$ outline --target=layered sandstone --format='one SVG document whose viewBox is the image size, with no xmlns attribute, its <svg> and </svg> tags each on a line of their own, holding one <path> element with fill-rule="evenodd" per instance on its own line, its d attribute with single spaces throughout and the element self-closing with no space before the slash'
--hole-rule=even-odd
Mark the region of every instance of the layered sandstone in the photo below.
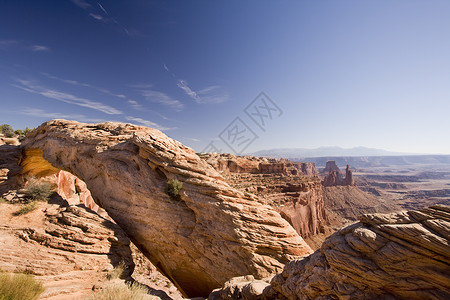
<svg viewBox="0 0 450 300">
<path fill-rule="evenodd" d="M 258 196 L 264 203 L 269 205 L 293 226 L 299 235 L 306 238 L 325 232 L 325 228 L 328 223 L 325 212 L 322 186 L 318 177 L 314 163 L 293 162 L 283 159 L 268 159 L 263 157 L 243 156 L 236 156 L 229 154 L 202 154 L 202 158 L 218 170 L 233 187 L 245 192 L 250 192 Z M 232 169 L 226 166 L 233 166 Z"/>
<path fill-rule="evenodd" d="M 232 154 L 208 153 L 202 153 L 199 155 L 220 173 L 240 173 L 263 174 L 275 174 L 294 175 L 317 176 L 318 174 L 314 163 L 304 162 L 294 162 L 284 159 L 279 159 L 250 156 L 236 156 Z"/>
<path fill-rule="evenodd" d="M 266 281 L 257 281 L 243 277 L 230 280 L 224 288 L 214 291 L 209 299 L 244 299 L 248 300 L 265 299 L 450 299 L 450 206 L 435 206 L 423 210 L 385 214 L 364 215 L 359 222 L 340 230 L 328 238 L 323 244 L 321 248 L 307 258 L 292 261 L 286 265 L 282 273 L 274 277 L 268 285 Z"/>
<path fill-rule="evenodd" d="M 345 177 L 341 178 L 340 172 L 330 168 L 328 175 L 325 176 L 323 182 L 322 181 L 323 186 L 327 187 L 336 186 L 350 186 L 355 185 L 353 178 L 353 175 L 349 165 L 347 165 L 346 168 Z"/>
<path fill-rule="evenodd" d="M 448 299 L 450 295 L 450 206 L 438 206 L 418 211 L 400 212 L 401 213 L 364 215 L 359 222 L 335 233 L 324 242 L 321 249 L 306 259 L 291 261 L 282 272 L 273 279 L 271 285 L 278 295 L 291 299 L 313 299 L 321 297 L 347 297 L 353 299 L 373 299 L 382 297 L 400 299 Z"/>
<path fill-rule="evenodd" d="M 166 136 L 158 130 L 121 123 L 86 124 L 62 120 L 54 120 L 43 124 L 26 137 L 22 144 L 26 151 L 42 150 L 42 157 L 54 167 L 71 173 L 85 182 L 95 202 L 104 208 L 151 261 L 180 287 L 189 296 L 207 295 L 212 289 L 218 287 L 231 277 L 248 274 L 260 278 L 281 270 L 284 264 L 292 258 L 310 253 L 311 249 L 287 222 L 268 206 L 261 204 L 258 197 L 232 189 L 218 172 L 197 156 L 193 150 Z M 173 199 L 166 194 L 167 181 L 175 178 L 183 183 L 179 199 Z M 26 158 L 22 165 L 29 163 Z"/>
<path fill-rule="evenodd" d="M 336 163 L 337 162 L 333 160 L 331 161 L 327 161 L 326 164 L 325 168 L 320 172 L 323 174 L 329 174 L 331 170 L 332 171 L 337 171 L 335 172 L 339 173 L 341 172 L 339 168 Z"/>
<path fill-rule="evenodd" d="M 112 222 L 103 218 L 81 206 L 63 207 L 63 199 L 54 196 L 51 204 L 40 202 L 35 210 L 19 217 L 14 214 L 20 207 L 16 204 L 0 203 L 0 268 L 6 272 L 24 272 L 36 275 L 37 280 L 41 281 L 45 288 L 42 299 L 83 299 L 88 297 L 94 284 L 104 281 L 106 273 L 121 264 L 126 267 L 123 276 L 127 277 L 133 273 L 134 265 L 130 248 L 130 240 L 118 226 Z"/>
</svg>

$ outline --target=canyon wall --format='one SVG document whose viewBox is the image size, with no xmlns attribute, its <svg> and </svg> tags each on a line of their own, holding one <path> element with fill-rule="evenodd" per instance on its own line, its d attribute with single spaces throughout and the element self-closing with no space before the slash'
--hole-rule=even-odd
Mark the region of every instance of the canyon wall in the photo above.
<svg viewBox="0 0 450 300">
<path fill-rule="evenodd" d="M 105 209 L 108 213 L 147 257 L 188 296 L 206 296 L 213 289 L 220 286 L 231 277 L 252 273 L 257 279 L 278 272 L 290 259 L 311 253 L 311 249 L 285 220 L 257 197 L 230 187 L 219 173 L 197 156 L 193 150 L 172 139 L 155 129 L 120 123 L 85 124 L 66 120 L 54 120 L 45 123 L 29 134 L 22 144 L 25 150 L 34 153 L 22 162 L 24 166 L 41 157 L 51 163 L 52 167 L 69 172 L 85 182 L 96 204 Z M 171 197 L 166 193 L 168 181 L 174 179 L 182 181 L 182 188 L 178 198 Z"/>
<path fill-rule="evenodd" d="M 324 227 L 328 224 L 324 206 L 322 186 L 317 175 L 317 171 L 313 163 L 292 162 L 285 159 L 270 159 L 262 157 L 246 156 L 236 156 L 229 154 L 202 154 L 202 158 L 219 171 L 232 186 L 245 192 L 250 192 L 255 194 L 276 211 L 294 227 L 298 234 L 305 238 L 324 232 Z M 233 166 L 232 169 L 225 166 Z M 234 166 L 242 166 L 237 168 Z"/>
<path fill-rule="evenodd" d="M 278 159 L 250 156 L 236 156 L 232 154 L 208 153 L 201 153 L 200 157 L 206 161 L 220 173 L 241 173 L 264 174 L 286 174 L 312 176 L 317 176 L 318 174 L 314 163 L 304 162 L 294 162 L 284 159 Z"/>
</svg>

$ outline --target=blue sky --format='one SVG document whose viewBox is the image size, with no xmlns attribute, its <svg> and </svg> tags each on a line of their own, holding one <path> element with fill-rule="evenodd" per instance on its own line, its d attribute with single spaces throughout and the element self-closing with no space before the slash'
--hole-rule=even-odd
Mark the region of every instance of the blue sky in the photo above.
<svg viewBox="0 0 450 300">
<path fill-rule="evenodd" d="M 87 122 L 118 121 L 154 127 L 198 151 L 212 146 L 225 152 L 248 152 L 273 148 L 335 146 L 347 147 L 363 146 L 403 152 L 424 153 L 450 153 L 450 1 L 210 1 L 91 1 L 85 0 L 33 1 L 4 0 L 0 2 L 0 123 L 10 123 L 14 128 L 35 127 L 48 119 L 63 118 Z"/>
</svg>

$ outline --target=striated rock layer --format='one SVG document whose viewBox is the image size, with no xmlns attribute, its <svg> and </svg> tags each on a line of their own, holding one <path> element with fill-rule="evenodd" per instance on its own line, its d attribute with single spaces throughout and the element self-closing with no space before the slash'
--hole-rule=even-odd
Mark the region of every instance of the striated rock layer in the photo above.
<svg viewBox="0 0 450 300">
<path fill-rule="evenodd" d="M 200 156 L 218 171 L 222 173 L 228 183 L 239 190 L 253 193 L 270 206 L 292 225 L 299 235 L 306 238 L 323 233 L 328 224 L 325 212 L 322 187 L 314 163 L 293 162 L 283 159 L 269 159 L 264 157 L 244 156 L 236 156 L 229 154 L 207 153 Z"/>
<path fill-rule="evenodd" d="M 348 297 L 352 299 L 373 299 L 383 296 L 399 299 L 450 299 L 450 206 L 437 206 L 418 211 L 400 212 L 399 213 L 366 215 L 361 218 L 360 222 L 340 230 L 326 240 L 320 250 L 303 260 L 294 260 L 287 265 L 282 273 L 272 280 L 272 287 L 278 294 L 291 299 L 314 299 L 320 297 Z"/>
<path fill-rule="evenodd" d="M 314 163 L 306 162 L 294 162 L 284 159 L 278 159 L 262 157 L 248 156 L 236 156 L 232 154 L 212 153 L 201 153 L 200 156 L 218 171 L 222 173 L 240 173 L 263 174 L 277 174 L 294 175 L 317 176 L 318 174 Z"/>
<path fill-rule="evenodd" d="M 423 210 L 385 214 L 364 215 L 359 222 L 342 229 L 331 236 L 324 242 L 321 248 L 307 258 L 292 261 L 286 265 L 282 273 L 272 278 L 270 285 L 265 281 L 256 281 L 243 277 L 232 279 L 221 289 L 216 290 L 210 295 L 210 299 L 245 299 L 249 300 L 264 299 L 450 299 L 450 206 L 434 206 Z"/>
<path fill-rule="evenodd" d="M 29 134 L 22 144 L 26 150 L 38 149 L 43 152 L 43 157 L 55 167 L 65 170 L 75 175 L 85 182 L 95 202 L 106 210 L 150 260 L 182 289 L 189 296 L 208 295 L 211 290 L 220 286 L 231 277 L 252 274 L 257 278 L 262 278 L 280 270 L 290 259 L 311 253 L 310 248 L 289 224 L 268 206 L 261 204 L 257 197 L 233 189 L 225 182 L 220 174 L 196 155 L 193 150 L 166 136 L 158 130 L 121 123 L 86 124 L 63 120 L 54 120 L 45 123 Z M 177 179 L 183 183 L 179 199 L 171 199 L 165 192 L 169 179 Z M 22 164 L 27 164 L 27 158 Z"/>
<path fill-rule="evenodd" d="M 93 285 L 103 281 L 107 271 L 111 271 L 115 266 L 124 265 L 123 277 L 127 277 L 133 273 L 134 265 L 130 248 L 130 241 L 118 225 L 101 217 L 82 206 L 74 206 L 66 207 L 60 206 L 64 201 L 58 196 L 53 196 L 51 202 L 56 204 L 39 202 L 35 210 L 24 215 L 16 216 L 15 212 L 19 209 L 18 205 L 0 203 L 0 268 L 6 272 L 24 272 L 37 275 L 37 279 L 43 283 L 45 290 L 41 297 L 43 299 L 85 299 L 90 293 Z"/>
</svg>

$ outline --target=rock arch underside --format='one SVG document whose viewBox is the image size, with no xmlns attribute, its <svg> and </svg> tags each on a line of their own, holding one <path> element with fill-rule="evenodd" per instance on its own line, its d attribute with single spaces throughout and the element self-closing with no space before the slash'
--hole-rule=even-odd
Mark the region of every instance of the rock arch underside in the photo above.
<svg viewBox="0 0 450 300">
<path fill-rule="evenodd" d="M 98 124 L 87 124 L 63 120 L 52 120 L 41 125 L 22 142 L 26 155 L 21 165 L 36 169 L 32 162 L 39 162 L 39 171 L 46 175 L 55 168 L 70 172 L 85 182 L 96 204 L 103 208 L 148 258 L 188 296 L 206 296 L 214 289 L 221 286 L 232 277 L 249 274 L 262 278 L 281 271 L 284 265 L 292 259 L 312 253 L 311 249 L 289 224 L 268 206 L 261 204 L 258 198 L 231 188 L 217 171 L 196 155 L 193 150 L 168 137 L 158 130 L 129 124 L 109 122 Z M 183 183 L 179 199 L 172 199 L 165 193 L 169 179 L 177 179 Z"/>
</svg>

